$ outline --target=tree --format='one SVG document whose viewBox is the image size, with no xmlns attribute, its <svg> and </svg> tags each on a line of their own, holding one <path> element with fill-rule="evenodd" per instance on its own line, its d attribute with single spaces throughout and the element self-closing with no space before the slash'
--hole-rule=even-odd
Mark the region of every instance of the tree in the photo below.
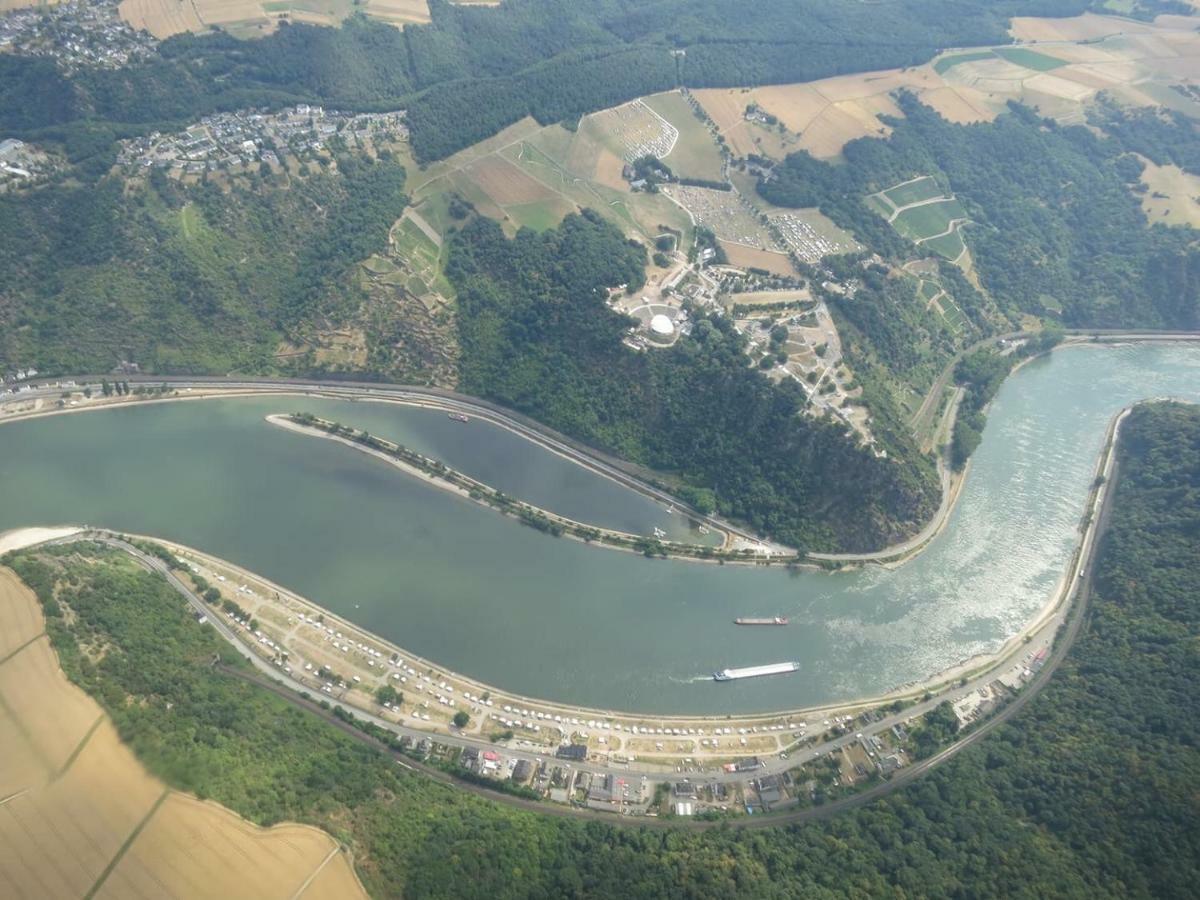
<svg viewBox="0 0 1200 900">
<path fill-rule="evenodd" d="M 470 718 L 468 713 L 460 710 L 461 711 L 456 712 L 452 719 L 454 726 L 460 729 L 464 728 L 469 722 Z"/>
<path fill-rule="evenodd" d="M 377 702 L 381 705 L 396 705 L 402 702 L 402 695 L 395 690 L 391 685 L 385 684 L 376 689 L 375 695 Z"/>
</svg>

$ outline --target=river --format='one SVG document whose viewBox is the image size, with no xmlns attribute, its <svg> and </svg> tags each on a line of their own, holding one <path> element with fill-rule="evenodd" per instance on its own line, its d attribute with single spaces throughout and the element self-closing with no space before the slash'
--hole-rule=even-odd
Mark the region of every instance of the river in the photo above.
<svg viewBox="0 0 1200 900">
<path fill-rule="evenodd" d="M 1045 605 L 1078 538 L 1079 519 L 1106 425 L 1117 410 L 1135 400 L 1166 395 L 1200 402 L 1200 346 L 1133 344 L 1062 349 L 1023 368 L 1001 388 L 957 507 L 941 535 L 918 557 L 894 571 L 875 567 L 834 575 L 645 559 L 546 536 L 424 483 L 342 445 L 284 431 L 263 421 L 267 413 L 306 410 L 399 441 L 518 496 L 566 515 L 644 534 L 657 526 L 680 538 L 689 525 L 657 504 L 492 425 L 451 423 L 443 413 L 386 404 L 300 398 L 233 398 L 162 404 L 14 422 L 0 428 L 0 530 L 27 525 L 84 523 L 162 536 L 225 558 L 282 584 L 428 659 L 508 690 L 561 702 L 638 712 L 725 713 L 801 707 L 878 694 L 997 648 Z M 717 685 L 709 676 L 715 669 L 785 660 L 801 663 L 796 674 Z M 733 616 L 789 615 L 789 627 L 736 628 Z"/>
</svg>

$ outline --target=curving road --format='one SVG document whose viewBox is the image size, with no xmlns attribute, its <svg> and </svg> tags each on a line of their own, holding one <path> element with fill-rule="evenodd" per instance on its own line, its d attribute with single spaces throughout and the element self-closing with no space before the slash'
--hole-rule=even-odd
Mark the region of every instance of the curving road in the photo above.
<svg viewBox="0 0 1200 900">
<path fill-rule="evenodd" d="M 123 376 L 81 375 L 73 378 L 77 385 L 99 386 L 103 378 L 117 378 L 135 385 L 155 386 L 168 385 L 178 390 L 232 390 L 287 393 L 308 392 L 350 399 L 391 400 L 467 414 L 509 430 L 588 469 L 666 505 L 672 505 L 701 522 L 749 542 L 767 545 L 775 556 L 794 554 L 794 549 L 767 541 L 750 529 L 716 516 L 701 515 L 660 484 L 653 472 L 583 444 L 524 415 L 488 401 L 440 388 L 359 381 L 255 376 Z M 928 392 L 912 423 L 915 427 L 936 412 L 936 402 L 953 376 L 954 367 L 964 355 L 1004 339 L 1014 339 L 1031 336 L 1029 332 L 1012 332 L 983 339 L 962 350 L 949 361 Z M 810 559 L 843 562 L 878 561 L 903 554 L 919 545 L 937 528 L 943 509 L 917 535 L 896 545 L 867 553 L 808 553 Z M 1067 336 L 1114 340 L 1160 341 L 1200 340 L 1200 332 L 1115 329 L 1066 330 Z M 36 395 L 58 394 L 60 382 L 71 376 L 63 376 L 56 380 L 40 379 L 26 383 Z"/>
<path fill-rule="evenodd" d="M 1072 571 L 1074 602 L 1069 605 L 1064 626 L 1042 666 L 1012 701 L 975 729 L 933 757 L 899 770 L 889 779 L 857 793 L 816 807 L 716 821 L 675 818 L 670 820 L 593 811 L 511 796 L 459 779 L 396 752 L 306 698 L 308 689 L 246 648 L 232 629 L 161 560 L 107 532 L 86 532 L 46 542 L 59 545 L 92 539 L 126 552 L 148 570 L 162 575 L 195 611 L 205 614 L 215 630 L 254 666 L 255 674 L 221 667 L 227 674 L 245 679 L 280 696 L 301 709 L 325 719 L 348 734 L 393 756 L 398 764 L 494 800 L 539 813 L 597 820 L 625 826 L 705 829 L 717 827 L 758 828 L 825 819 L 876 800 L 907 785 L 964 750 L 1020 712 L 1047 683 L 1055 669 L 1062 663 L 1082 628 L 1092 587 L 1095 549 L 1106 527 L 1116 471 L 1115 451 L 1110 451 L 1103 470 L 1106 478 L 1095 523 L 1081 548 L 1077 574 Z M 690 777 L 697 786 L 721 782 L 726 783 L 781 772 L 859 741 L 858 735 L 878 734 L 995 679 L 991 670 L 955 690 L 916 704 L 845 735 L 793 753 L 790 758 L 773 757 L 754 773 L 717 773 Z M 428 737 L 453 746 L 488 748 L 492 744 L 456 735 L 435 735 L 398 725 L 354 707 L 353 715 L 398 735 L 418 740 Z M 637 775 L 636 769 L 585 762 L 573 764 L 576 769 L 592 773 L 625 772 Z M 505 747 L 507 756 L 538 763 L 549 756 Z M 653 780 L 663 780 L 663 773 L 655 771 Z"/>
</svg>

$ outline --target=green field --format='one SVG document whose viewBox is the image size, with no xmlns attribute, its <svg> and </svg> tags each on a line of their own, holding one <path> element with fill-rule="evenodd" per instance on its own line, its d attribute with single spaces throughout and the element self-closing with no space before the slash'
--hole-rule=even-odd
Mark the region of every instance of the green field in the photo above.
<svg viewBox="0 0 1200 900">
<path fill-rule="evenodd" d="M 675 174 L 681 177 L 718 181 L 722 180 L 723 162 L 720 150 L 706 124 L 698 118 L 687 100 L 679 92 L 668 92 L 644 98 L 646 104 L 674 126 L 679 132 L 679 137 L 673 149 L 665 160 Z"/>
<path fill-rule="evenodd" d="M 899 233 L 915 241 L 920 241 L 945 232 L 952 220 L 966 218 L 965 213 L 958 201 L 951 198 L 906 210 L 894 220 L 893 225 Z"/>
<path fill-rule="evenodd" d="M 1003 59 L 1026 68 L 1042 72 L 1054 70 L 1067 64 L 1063 61 L 1039 52 L 1020 47 L 1010 47 L 1008 48 L 996 48 L 994 52 Z"/>
<path fill-rule="evenodd" d="M 924 176 L 913 181 L 901 184 L 883 191 L 884 195 L 898 208 L 911 204 L 945 196 L 944 192 L 934 179 L 929 176 Z"/>
<path fill-rule="evenodd" d="M 894 211 L 887 203 L 877 195 L 873 194 L 865 198 L 865 202 L 870 209 L 885 219 L 889 219 Z"/>
<path fill-rule="evenodd" d="M 933 65 L 935 72 L 940 75 L 943 75 L 955 66 L 963 63 L 982 60 L 992 58 L 993 55 L 991 51 L 978 51 L 952 55 L 943 57 L 935 61 Z"/>
<path fill-rule="evenodd" d="M 505 212 L 521 227 L 526 227 L 538 231 L 543 231 L 555 227 L 562 219 L 565 214 L 574 208 L 557 198 L 550 198 L 545 200 L 521 204 L 517 204 L 505 207 Z"/>
<path fill-rule="evenodd" d="M 949 234 L 928 240 L 922 243 L 923 248 L 930 250 L 951 261 L 957 259 L 962 253 L 965 246 L 958 230 L 955 230 Z"/>
<path fill-rule="evenodd" d="M 599 211 L 627 232 L 647 240 L 660 232 L 663 224 L 690 236 L 692 228 L 691 221 L 684 211 L 663 194 L 631 193 L 599 183 L 592 178 L 594 162 L 600 151 L 600 138 L 585 127 L 573 133 L 555 124 L 541 130 L 519 144 L 504 151 L 506 157 L 532 176 L 556 190 L 569 202 Z"/>
<path fill-rule="evenodd" d="M 406 218 L 399 221 L 392 231 L 394 254 L 406 263 L 412 275 L 403 279 L 405 286 L 419 297 L 432 289 L 445 298 L 452 298 L 455 293 L 443 274 L 439 247 L 411 220 Z"/>
</svg>

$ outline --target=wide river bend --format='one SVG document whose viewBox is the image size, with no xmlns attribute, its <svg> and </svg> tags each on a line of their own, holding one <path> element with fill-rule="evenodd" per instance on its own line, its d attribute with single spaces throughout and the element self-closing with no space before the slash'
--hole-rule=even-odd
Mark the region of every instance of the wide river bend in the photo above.
<svg viewBox="0 0 1200 900">
<path fill-rule="evenodd" d="M 663 527 L 673 539 L 687 536 L 688 524 L 650 500 L 490 424 L 454 424 L 442 413 L 397 405 L 297 397 L 232 398 L 150 405 L 13 422 L 0 429 L 0 528 L 80 522 L 163 537 L 196 547 L 261 574 L 428 659 L 509 691 L 571 704 L 637 712 L 705 714 L 796 708 L 880 694 L 999 647 L 1044 607 L 1070 556 L 1107 422 L 1120 408 L 1136 400 L 1164 396 L 1200 401 L 1200 347 L 1181 344 L 1132 344 L 1062 349 L 1023 368 L 1002 387 L 960 499 L 945 529 L 917 558 L 894 570 L 873 567 L 835 575 L 645 559 L 545 536 L 333 442 L 283 431 L 263 421 L 267 413 L 307 410 L 400 442 L 524 499 L 580 520 L 642 533 Z M 797 674 L 717 685 L 709 677 L 715 668 L 798 660 Z M 733 617 L 790 616 L 788 628 L 738 628 Z"/>
</svg>

